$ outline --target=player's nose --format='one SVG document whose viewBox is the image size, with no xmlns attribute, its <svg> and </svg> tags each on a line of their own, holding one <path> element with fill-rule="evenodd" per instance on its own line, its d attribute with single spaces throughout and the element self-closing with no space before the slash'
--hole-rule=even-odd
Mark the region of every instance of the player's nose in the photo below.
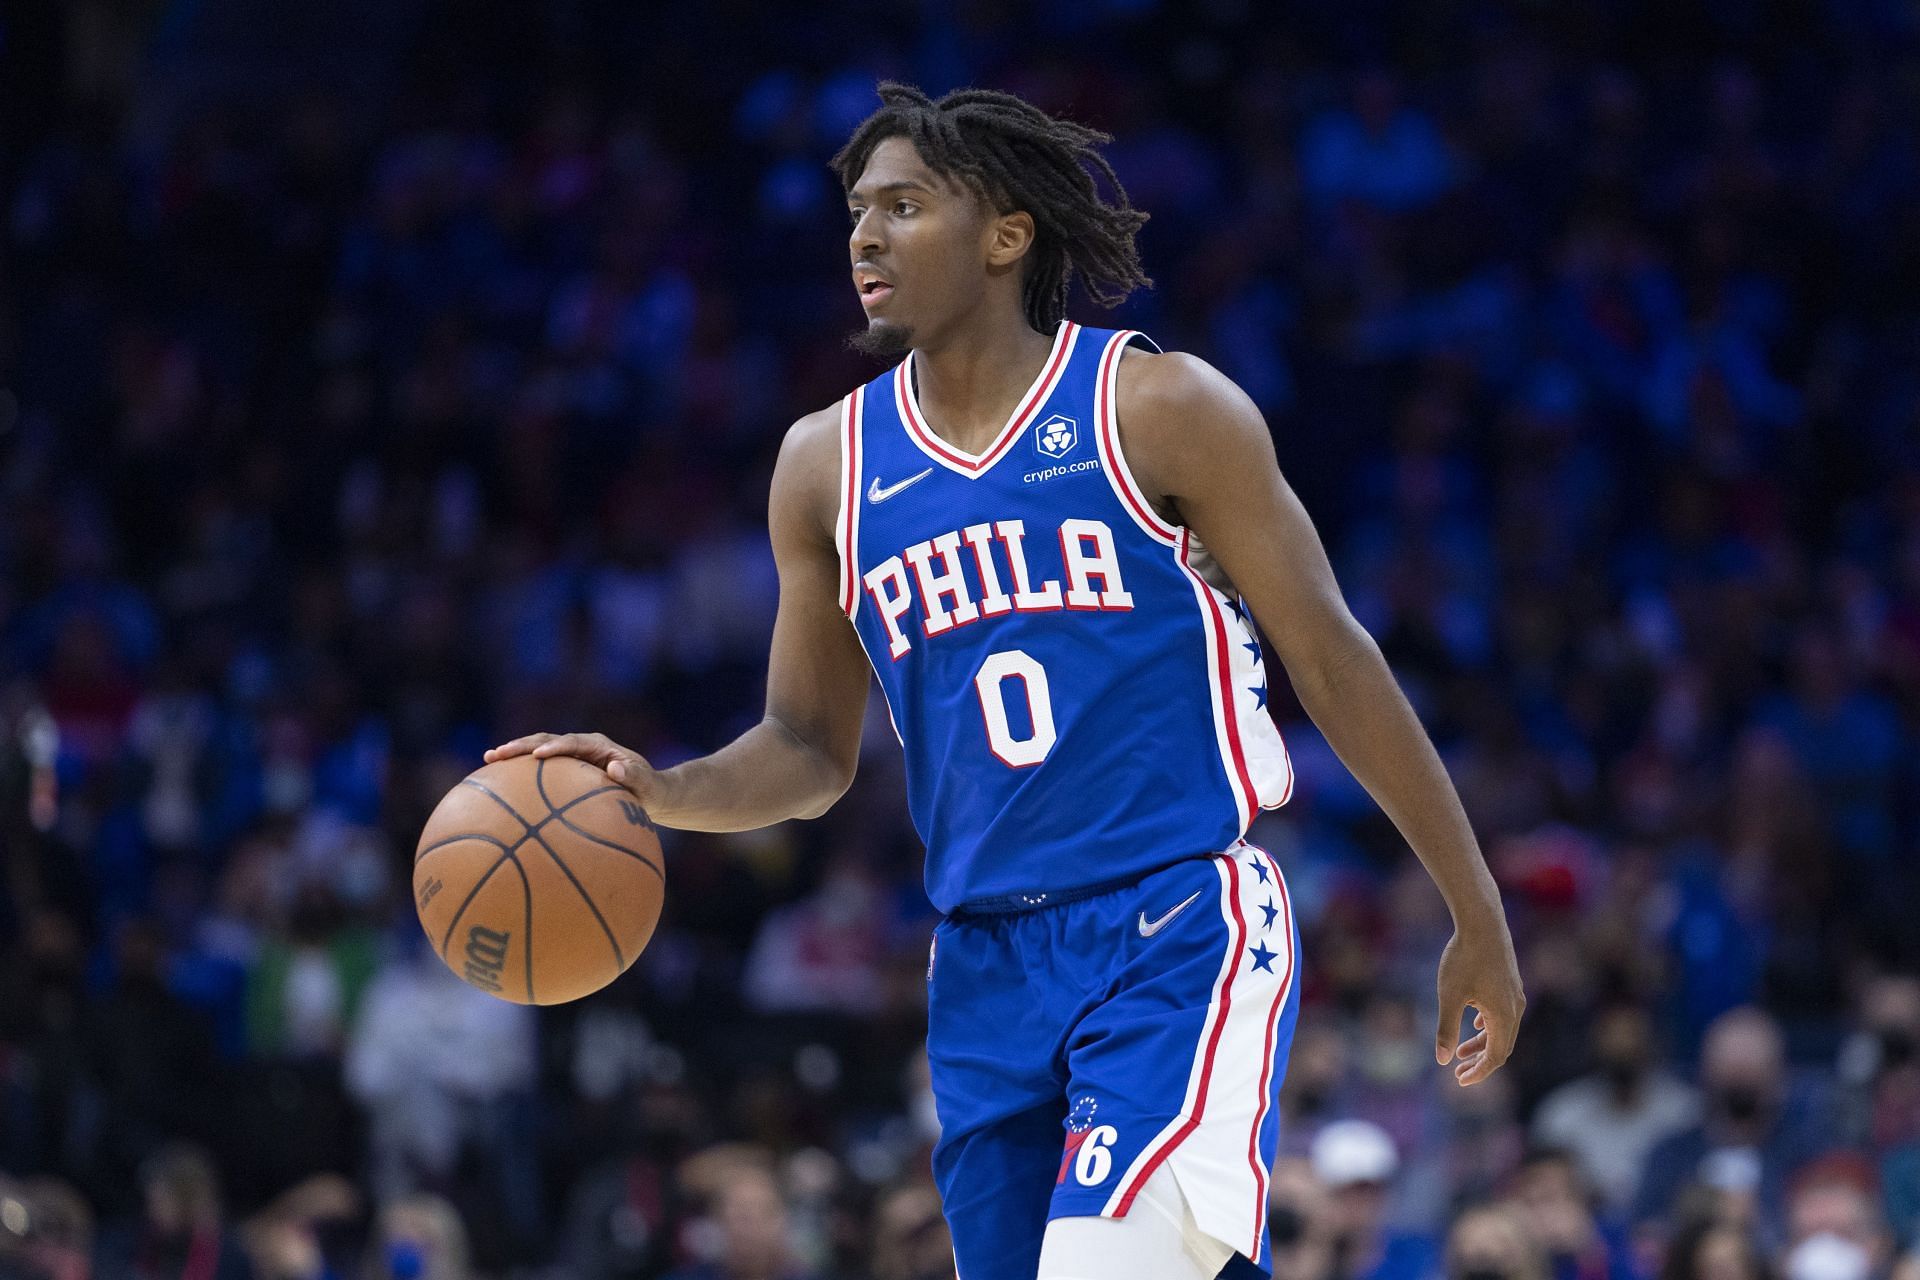
<svg viewBox="0 0 1920 1280">
<path fill-rule="evenodd" d="M 880 233 L 880 221 L 871 209 L 859 216 L 852 229 L 849 242 L 854 261 L 870 259 L 885 249 L 885 242 Z"/>
</svg>

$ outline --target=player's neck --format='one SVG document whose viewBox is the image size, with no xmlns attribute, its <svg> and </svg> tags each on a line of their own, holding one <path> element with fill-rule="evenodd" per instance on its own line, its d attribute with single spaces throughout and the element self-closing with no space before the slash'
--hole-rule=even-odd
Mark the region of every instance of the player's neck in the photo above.
<svg viewBox="0 0 1920 1280">
<path fill-rule="evenodd" d="M 963 451 L 977 454 L 990 445 L 1017 407 L 1017 402 L 1039 375 L 1053 345 L 1055 334 L 1035 332 L 1021 317 L 1015 324 L 996 317 L 995 321 L 968 326 L 937 340 L 938 346 L 917 346 L 913 361 L 916 399 L 930 429 L 944 441 Z"/>
</svg>

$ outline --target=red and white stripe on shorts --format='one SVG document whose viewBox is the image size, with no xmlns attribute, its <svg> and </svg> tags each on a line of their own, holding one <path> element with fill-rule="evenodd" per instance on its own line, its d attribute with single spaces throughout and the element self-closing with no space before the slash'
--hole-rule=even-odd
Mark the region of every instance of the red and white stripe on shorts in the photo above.
<svg viewBox="0 0 1920 1280">
<path fill-rule="evenodd" d="M 1277 1028 L 1298 971 L 1289 891 L 1276 863 L 1266 851 L 1242 841 L 1214 861 L 1220 880 L 1219 908 L 1229 939 L 1195 1051 L 1181 1110 L 1139 1153 L 1100 1212 L 1105 1216 L 1124 1216 L 1145 1183 L 1163 1164 L 1172 1170 L 1201 1230 L 1256 1260 L 1264 1229 L 1270 1169 L 1259 1141 L 1279 1075 Z M 1254 967 L 1249 952 L 1258 943 L 1279 954 L 1268 970 Z M 1269 901 L 1280 911 L 1270 927 L 1264 924 Z"/>
</svg>

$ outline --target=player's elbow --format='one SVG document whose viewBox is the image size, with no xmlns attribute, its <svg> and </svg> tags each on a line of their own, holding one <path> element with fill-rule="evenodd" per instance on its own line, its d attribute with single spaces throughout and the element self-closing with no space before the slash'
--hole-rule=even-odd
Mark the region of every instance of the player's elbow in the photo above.
<svg viewBox="0 0 1920 1280">
<path fill-rule="evenodd" d="M 786 746 L 785 759 L 779 763 L 782 771 L 797 782 L 800 797 L 792 816 L 808 819 L 821 817 L 847 792 L 855 776 L 858 754 L 857 742 L 839 743 L 818 740 L 778 715 L 769 713 L 765 719 Z"/>
<path fill-rule="evenodd" d="M 798 816 L 808 819 L 822 817 L 849 790 L 855 775 L 855 763 L 850 760 L 842 766 L 828 759 L 809 803 Z"/>
<path fill-rule="evenodd" d="M 1329 628 L 1328 633 L 1287 663 L 1289 677 L 1305 702 L 1337 699 L 1339 690 L 1357 677 L 1384 665 L 1384 659 L 1373 637 L 1350 614 L 1343 625 Z"/>
</svg>

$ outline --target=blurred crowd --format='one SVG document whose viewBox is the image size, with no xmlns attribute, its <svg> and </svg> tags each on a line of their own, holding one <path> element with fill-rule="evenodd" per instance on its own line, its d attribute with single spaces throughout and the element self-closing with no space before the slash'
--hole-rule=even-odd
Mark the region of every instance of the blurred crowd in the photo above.
<svg viewBox="0 0 1920 1280">
<path fill-rule="evenodd" d="M 0 1276 L 12 1280 L 461 1280 L 470 1275 L 702 1280 L 929 1280 L 952 1272 L 926 1156 L 938 1129 L 921 1051 L 928 907 L 893 738 L 874 709 L 856 788 L 824 819 L 729 837 L 669 833 L 667 915 L 648 953 L 606 993 L 551 1011 L 505 1005 L 459 983 L 423 945 L 405 887 L 424 815 L 490 744 L 533 729 L 600 729 L 664 765 L 721 744 L 758 717 L 775 585 L 763 518 L 781 428 L 877 371 L 842 346 L 861 318 L 846 275 L 843 205 L 823 162 L 872 106 L 876 78 L 1003 87 L 1111 130 L 1157 288 L 1087 322 L 1127 324 L 1216 362 L 1258 401 L 1349 593 L 1441 748 L 1506 894 L 1531 1001 L 1518 1052 L 1500 1076 L 1466 1091 L 1433 1065 L 1432 972 L 1450 921 L 1409 852 L 1288 697 L 1272 699 L 1299 769 L 1295 800 L 1257 824 L 1294 885 L 1307 956 L 1271 1217 L 1281 1280 L 1920 1280 L 1920 75 L 1920 21 L 1896 0 L 1684 5 L 1115 0 L 1054 6 L 684 5 L 376 5 L 393 47 L 242 0 L 23 0 L 0 14 L 0 1075 Z"/>
</svg>

